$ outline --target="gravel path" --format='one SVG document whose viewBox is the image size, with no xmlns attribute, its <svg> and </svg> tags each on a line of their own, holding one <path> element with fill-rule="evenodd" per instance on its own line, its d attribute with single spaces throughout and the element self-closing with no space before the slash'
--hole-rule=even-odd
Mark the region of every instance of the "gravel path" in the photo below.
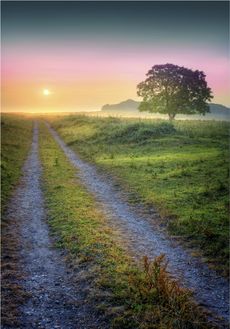
<svg viewBox="0 0 230 329">
<path fill-rule="evenodd" d="M 47 124 L 51 134 L 60 146 L 70 161 L 78 170 L 77 174 L 90 192 L 94 194 L 100 206 L 106 214 L 110 224 L 119 234 L 124 245 L 138 258 L 146 255 L 151 258 L 163 253 L 169 262 L 169 269 L 173 276 L 181 280 L 185 286 L 193 290 L 196 301 L 214 314 L 228 320 L 229 314 L 229 292 L 227 280 L 217 275 L 215 271 L 209 269 L 207 265 L 201 262 L 197 257 L 193 257 L 185 250 L 171 241 L 166 236 L 150 223 L 149 219 L 153 222 L 158 220 L 158 213 L 153 211 L 151 218 L 148 218 L 140 212 L 140 206 L 131 206 L 125 201 L 121 191 L 119 191 L 111 180 L 103 174 L 99 173 L 97 169 L 92 165 L 82 160 L 66 145 L 53 128 Z"/>
<path fill-rule="evenodd" d="M 106 328 L 106 326 L 101 319 L 96 316 L 94 308 L 86 300 L 89 287 L 78 272 L 74 272 L 66 267 L 64 260 L 64 256 L 58 250 L 53 247 L 53 242 L 49 235 L 49 231 L 46 219 L 43 196 L 41 188 L 41 166 L 38 154 L 38 125 L 35 123 L 31 150 L 23 169 L 23 176 L 20 183 L 10 204 L 11 210 L 15 215 L 19 224 L 21 245 L 21 255 L 26 277 L 23 284 L 25 289 L 29 294 L 28 302 L 21 309 L 22 313 L 20 329 L 25 329 L 52 329 L 59 328 L 63 329 Z"/>
</svg>

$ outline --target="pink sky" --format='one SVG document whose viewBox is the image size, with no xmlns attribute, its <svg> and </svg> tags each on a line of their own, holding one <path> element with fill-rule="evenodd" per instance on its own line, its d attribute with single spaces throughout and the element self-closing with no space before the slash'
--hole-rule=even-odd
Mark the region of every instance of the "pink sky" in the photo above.
<svg viewBox="0 0 230 329">
<path fill-rule="evenodd" d="M 39 46 L 31 48 L 25 44 L 20 46 L 16 45 L 8 46 L 3 49 L 2 72 L 3 94 L 3 107 L 14 109 L 18 107 L 34 107 L 39 108 L 52 107 L 63 107 L 77 110 L 88 109 L 99 109 L 104 103 L 115 103 L 129 98 L 138 99 L 136 95 L 136 84 L 145 79 L 145 75 L 152 65 L 159 64 L 172 63 L 190 68 L 205 71 L 207 81 L 213 92 L 214 97 L 213 102 L 219 103 L 229 106 L 229 60 L 208 49 L 193 50 L 192 47 L 168 49 L 158 45 L 157 49 L 148 47 L 142 48 L 126 46 L 121 49 L 104 47 L 99 49 L 96 45 L 66 46 L 50 45 L 45 47 Z M 44 100 L 42 93 L 42 88 L 49 88 L 52 92 L 49 100 Z"/>
</svg>

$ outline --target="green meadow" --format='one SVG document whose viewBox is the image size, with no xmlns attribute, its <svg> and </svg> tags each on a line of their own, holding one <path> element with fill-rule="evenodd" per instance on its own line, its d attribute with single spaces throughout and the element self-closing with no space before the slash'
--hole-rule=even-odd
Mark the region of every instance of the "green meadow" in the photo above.
<svg viewBox="0 0 230 329">
<path fill-rule="evenodd" d="M 200 254 L 208 260 L 210 265 L 226 274 L 228 269 L 228 215 L 229 195 L 228 191 L 229 171 L 229 123 L 209 121 L 179 121 L 171 122 L 160 120 L 151 120 L 108 118 L 97 118 L 84 116 L 50 117 L 52 124 L 68 144 L 79 154 L 84 158 L 110 173 L 117 182 L 127 191 L 130 201 L 136 203 L 140 202 L 149 207 L 155 206 L 161 215 L 162 224 L 166 226 L 170 234 L 181 237 L 187 245 L 195 248 L 194 254 Z"/>
</svg>

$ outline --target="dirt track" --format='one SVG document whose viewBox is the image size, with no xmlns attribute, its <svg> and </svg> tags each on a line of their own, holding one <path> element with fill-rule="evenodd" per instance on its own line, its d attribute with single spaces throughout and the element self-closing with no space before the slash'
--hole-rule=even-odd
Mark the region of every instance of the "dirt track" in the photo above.
<svg viewBox="0 0 230 329">
<path fill-rule="evenodd" d="M 154 210 L 151 217 L 144 215 L 139 206 L 131 206 L 126 202 L 123 194 L 115 186 L 111 179 L 104 174 L 99 173 L 97 169 L 92 165 L 84 161 L 69 148 L 55 131 L 47 124 L 51 133 L 70 161 L 78 170 L 78 175 L 84 184 L 97 200 L 99 205 L 104 211 L 111 226 L 119 233 L 122 243 L 132 255 L 138 259 L 144 255 L 152 258 L 160 254 L 165 254 L 169 263 L 169 269 L 172 275 L 181 281 L 187 287 L 193 290 L 196 301 L 212 313 L 222 317 L 227 321 L 229 316 L 229 296 L 228 281 L 218 275 L 199 259 L 191 256 L 188 252 L 181 247 L 170 241 L 168 237 L 158 230 L 157 226 L 152 225 L 154 221 L 158 222 L 158 214 Z"/>
<path fill-rule="evenodd" d="M 89 286 L 81 277 L 79 273 L 71 271 L 66 267 L 63 255 L 58 250 L 53 247 L 54 243 L 50 237 L 45 213 L 43 196 L 41 188 L 41 166 L 38 154 L 38 126 L 35 124 L 31 150 L 23 168 L 23 176 L 19 185 L 9 205 L 10 212 L 17 219 L 19 234 L 19 238 L 21 242 L 21 262 L 24 269 L 24 278 L 21 282 L 25 290 L 30 296 L 24 306 L 21 307 L 22 314 L 20 319 L 21 323 L 18 328 L 23 329 L 30 329 L 34 328 L 51 329 L 59 328 L 63 329 L 106 328 L 106 325 L 95 312 L 95 308 L 87 300 L 87 293 Z"/>
</svg>

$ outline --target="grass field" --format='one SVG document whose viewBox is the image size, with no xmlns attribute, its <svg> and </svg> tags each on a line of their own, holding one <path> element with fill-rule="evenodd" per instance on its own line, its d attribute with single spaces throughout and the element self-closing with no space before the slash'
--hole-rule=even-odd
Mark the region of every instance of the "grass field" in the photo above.
<svg viewBox="0 0 230 329">
<path fill-rule="evenodd" d="M 65 249 L 72 267 L 81 272 L 83 277 L 90 285 L 89 301 L 95 303 L 99 311 L 103 313 L 111 324 L 111 328 L 152 328 L 161 329 L 166 328 L 210 329 L 214 326 L 206 321 L 201 311 L 190 299 L 191 292 L 179 287 L 177 283 L 169 278 L 162 255 L 150 263 L 146 257 L 138 268 L 118 243 L 116 233 L 111 230 L 102 212 L 98 209 L 94 199 L 76 177 L 76 172 L 50 134 L 44 124 L 40 124 L 40 153 L 43 169 L 43 188 L 48 221 L 55 238 L 57 247 Z M 129 191 L 134 191 L 132 203 L 141 200 L 149 204 L 156 201 L 148 200 L 150 187 L 145 175 L 152 173 L 142 169 L 153 167 L 155 154 L 159 156 L 164 147 L 174 138 L 174 142 L 182 135 L 185 140 L 191 126 L 186 127 L 177 123 L 175 127 L 165 122 L 146 123 L 108 119 L 96 119 L 81 117 L 75 117 L 70 120 L 63 117 L 61 122 L 55 121 L 55 124 L 69 142 L 89 160 L 94 161 L 103 168 L 111 172 L 120 179 L 120 183 Z M 2 295 L 3 301 L 2 308 L 4 324 L 17 326 L 20 313 L 18 306 L 24 303 L 28 297 L 20 282 L 24 275 L 20 262 L 20 240 L 18 236 L 19 224 L 15 213 L 10 225 L 3 220 L 2 253 Z M 32 120 L 22 117 L 2 116 L 2 179 L 4 179 L 2 204 L 4 208 L 14 188 L 19 180 L 22 165 L 31 146 L 32 130 Z M 213 126 L 206 138 L 203 130 L 201 140 L 209 140 L 217 127 Z M 161 207 L 162 214 L 170 211 L 165 207 Z M 165 151 L 166 160 L 170 155 Z M 192 129 L 190 133 L 198 133 Z M 137 184 L 132 183 L 135 178 Z M 175 226 L 170 225 L 173 231 Z M 136 184 L 138 189 L 133 189 Z M 146 192 L 143 185 L 146 184 Z M 174 221 L 178 220 L 175 215 Z"/>
<path fill-rule="evenodd" d="M 3 214 L 7 202 L 9 198 L 14 187 L 18 181 L 21 173 L 21 168 L 28 152 L 31 144 L 32 130 L 32 121 L 26 117 L 13 115 L 3 115 L 1 119 L 1 206 L 2 206 L 1 210 Z"/>
<path fill-rule="evenodd" d="M 84 279 L 91 283 L 92 297 L 96 302 L 101 312 L 105 312 L 113 328 L 191 328 L 212 328 L 212 324 L 207 324 L 197 308 L 189 300 L 189 292 L 178 287 L 176 283 L 169 279 L 164 266 L 164 261 L 160 257 L 151 263 L 145 258 L 142 269 L 138 269 L 116 242 L 116 234 L 109 228 L 103 215 L 97 208 L 94 200 L 76 177 L 76 169 L 69 163 L 64 154 L 48 132 L 47 128 L 43 124 L 40 135 L 40 151 L 43 168 L 43 179 L 45 196 L 49 222 L 54 234 L 58 237 L 57 245 L 67 250 L 73 266 L 83 271 Z"/>
<path fill-rule="evenodd" d="M 130 202 L 142 202 L 148 206 L 155 205 L 161 214 L 163 223 L 167 224 L 170 233 L 184 237 L 186 241 L 198 247 L 202 254 L 207 256 L 213 266 L 227 274 L 228 266 L 228 239 L 229 235 L 228 222 L 228 213 L 229 195 L 228 191 L 229 171 L 229 151 L 228 147 L 229 139 L 229 124 L 224 122 L 207 122 L 177 121 L 173 123 L 157 120 L 153 121 L 149 120 L 106 118 L 95 118 L 83 116 L 71 116 L 51 119 L 52 123 L 67 143 L 83 157 L 105 170 L 109 171 L 130 194 Z"/>
</svg>

